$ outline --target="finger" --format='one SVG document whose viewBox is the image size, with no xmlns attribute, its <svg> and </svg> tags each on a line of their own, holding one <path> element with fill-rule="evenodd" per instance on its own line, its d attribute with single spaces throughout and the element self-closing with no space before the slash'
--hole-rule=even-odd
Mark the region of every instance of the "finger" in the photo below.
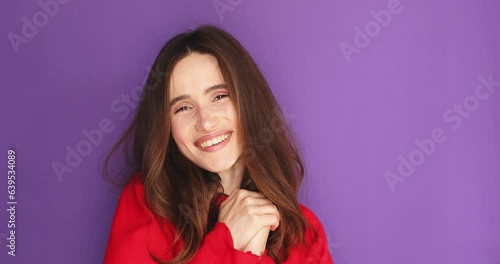
<svg viewBox="0 0 500 264">
<path fill-rule="evenodd" d="M 262 227 L 263 227 L 267 226 L 271 228 L 273 227 L 277 228 L 279 225 L 279 220 L 277 216 L 273 214 L 263 214 L 265 215 L 260 215 L 258 219 L 258 223 L 257 224 Z"/>
<path fill-rule="evenodd" d="M 279 212 L 276 206 L 266 199 L 267 200 L 261 201 L 265 204 L 259 205 L 254 205 L 250 206 L 252 207 L 251 209 L 254 214 L 261 215 L 268 214 L 275 215 L 278 219 L 279 221 Z"/>
<path fill-rule="evenodd" d="M 260 206 L 256 209 L 259 213 L 259 216 L 267 215 L 273 217 L 275 217 L 276 221 L 272 224 L 270 226 L 270 230 L 275 231 L 279 226 L 281 218 L 280 215 L 279 211 L 275 205 L 273 204 L 265 204 L 267 205 Z"/>
<path fill-rule="evenodd" d="M 258 198 L 250 197 L 246 197 L 240 201 L 240 206 L 273 206 L 273 203 L 269 200 L 265 198 Z"/>
<path fill-rule="evenodd" d="M 280 215 L 279 211 L 277 211 L 277 215 L 278 221 L 276 224 L 271 226 L 272 231 L 274 231 L 279 227 L 281 219 L 281 215 Z"/>
<path fill-rule="evenodd" d="M 229 197 L 225 200 L 233 199 L 237 193 L 238 193 L 240 189 L 236 188 L 232 190 L 228 196 Z"/>
<path fill-rule="evenodd" d="M 233 200 L 242 200 L 248 198 L 246 197 L 254 198 L 258 198 L 263 197 L 263 195 L 259 193 L 249 191 L 244 189 L 239 189 L 237 188 L 232 191 L 231 192 L 228 197 L 225 201 L 228 203 Z"/>
<path fill-rule="evenodd" d="M 235 199 L 234 199 L 239 190 L 238 188 L 237 188 L 233 190 L 229 195 L 221 204 L 220 208 L 222 209 L 225 205 L 230 203 L 233 204 Z"/>
<path fill-rule="evenodd" d="M 264 198 L 266 197 L 262 194 L 258 192 L 249 191 L 244 189 L 239 189 L 235 197 L 240 200 L 244 199 L 248 197 L 253 198 Z"/>
<path fill-rule="evenodd" d="M 280 223 L 278 220 L 278 223 L 277 223 L 273 225 L 272 224 L 270 230 L 273 231 L 274 231 L 279 227 Z"/>
</svg>

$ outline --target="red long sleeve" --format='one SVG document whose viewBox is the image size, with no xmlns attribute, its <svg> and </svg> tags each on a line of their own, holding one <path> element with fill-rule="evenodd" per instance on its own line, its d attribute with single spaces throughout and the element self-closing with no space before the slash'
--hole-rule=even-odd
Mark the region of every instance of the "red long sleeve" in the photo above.
<svg viewBox="0 0 500 264">
<path fill-rule="evenodd" d="M 167 237 L 161 230 L 159 224 L 145 205 L 143 198 L 143 191 L 141 179 L 136 175 L 124 189 L 120 197 L 114 217 L 103 264 L 151 264 L 155 263 L 148 253 L 148 249 L 155 255 L 163 259 L 172 259 L 181 249 L 182 243 L 172 249 L 175 231 L 174 225 L 165 220 L 165 228 L 168 232 Z M 239 263 L 243 264 L 264 263 L 275 263 L 268 255 L 260 257 L 249 252 L 248 253 L 237 250 L 233 247 L 233 241 L 229 230 L 224 223 L 217 222 L 214 228 L 206 235 L 200 248 L 191 263 L 196 264 L 201 263 L 206 264 L 215 263 L 220 264 Z M 322 225 L 315 215 L 302 204 L 301 209 L 304 216 L 315 228 L 318 234 L 318 239 L 314 240 L 311 231 L 307 229 L 305 239 L 312 248 L 306 249 L 301 247 L 291 248 L 289 259 L 283 264 L 294 263 L 310 263 L 333 264 L 328 248 L 326 239 Z"/>
</svg>

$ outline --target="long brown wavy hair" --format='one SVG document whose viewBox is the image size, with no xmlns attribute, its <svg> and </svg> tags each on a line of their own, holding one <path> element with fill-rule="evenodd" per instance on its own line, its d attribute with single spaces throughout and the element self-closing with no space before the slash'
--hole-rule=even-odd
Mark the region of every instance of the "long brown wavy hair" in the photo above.
<svg viewBox="0 0 500 264">
<path fill-rule="evenodd" d="M 189 160 L 181 153 L 170 132 L 169 101 L 169 82 L 172 71 L 177 62 L 191 53 L 210 54 L 216 58 L 231 99 L 235 105 L 238 118 L 240 139 L 243 144 L 242 157 L 245 167 L 241 188 L 262 193 L 268 199 L 277 206 L 281 217 L 279 228 L 269 235 L 266 247 L 269 256 L 277 263 L 285 261 L 288 257 L 290 247 L 299 243 L 304 244 L 304 233 L 308 225 L 301 212 L 297 198 L 297 193 L 304 175 L 305 170 L 299 147 L 288 124 L 263 75 L 249 54 L 235 38 L 220 28 L 209 25 L 202 25 L 194 30 L 185 32 L 175 36 L 162 48 L 153 65 L 148 77 L 132 122 L 122 137 L 114 145 L 105 159 L 104 174 L 108 181 L 118 185 L 109 172 L 110 158 L 122 146 L 127 164 L 132 170 L 140 172 L 144 186 L 144 198 L 148 207 L 160 221 L 166 219 L 175 226 L 177 233 L 174 244 L 182 240 L 184 246 L 174 259 L 169 261 L 160 260 L 150 252 L 153 259 L 159 263 L 185 263 L 192 259 L 201 245 L 204 238 L 217 222 L 218 209 L 214 201 L 222 186 L 220 177 L 216 174 L 199 167 Z"/>
</svg>

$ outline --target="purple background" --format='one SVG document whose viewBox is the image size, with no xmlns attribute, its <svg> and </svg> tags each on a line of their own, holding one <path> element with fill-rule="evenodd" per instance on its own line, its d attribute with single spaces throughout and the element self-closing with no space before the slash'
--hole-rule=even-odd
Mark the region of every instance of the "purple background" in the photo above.
<svg viewBox="0 0 500 264">
<path fill-rule="evenodd" d="M 386 10 L 392 1 L 387 0 L 365 1 L 356 0 L 318 1 L 254 1 L 220 0 L 234 5 L 220 17 L 211 1 L 83 1 L 73 0 L 63 5 L 43 22 L 42 7 L 35 1 L 5 0 L 0 4 L 1 62 L 1 152 L 0 209 L 0 263 L 101 263 L 103 258 L 119 191 L 110 192 L 99 171 L 100 160 L 130 122 L 132 116 L 111 111 L 112 103 L 141 85 L 159 49 L 172 35 L 206 22 L 222 26 L 243 43 L 261 68 L 290 120 L 304 151 L 308 174 L 299 199 L 314 211 L 324 224 L 335 264 L 465 263 L 500 264 L 500 114 L 500 94 L 493 92 L 454 129 L 452 123 L 445 121 L 442 114 L 456 104 L 471 103 L 481 76 L 500 82 L 500 16 L 500 2 L 493 0 L 447 1 L 403 0 L 385 27 L 378 25 L 370 10 Z M 82 131 L 96 129 L 105 118 L 111 120 L 114 130 L 103 138 L 71 173 L 65 173 L 60 181 L 52 168 L 52 162 L 64 163 L 68 146 L 74 148 L 86 139 Z M 399 156 L 406 159 L 418 148 L 414 141 L 430 138 L 433 129 L 442 129 L 447 138 L 392 191 L 384 175 L 388 171 L 398 174 Z M 17 151 L 16 257 L 7 256 L 6 153 L 10 147 Z M 23 17 L 32 22 L 34 16 L 40 20 L 37 34 L 19 45 L 17 54 L 9 39 L 9 32 L 22 36 Z M 370 42 L 346 59 L 340 45 L 355 45 L 356 27 L 364 31 L 366 25 L 371 32 Z M 132 108 L 120 102 L 120 107 Z"/>
</svg>

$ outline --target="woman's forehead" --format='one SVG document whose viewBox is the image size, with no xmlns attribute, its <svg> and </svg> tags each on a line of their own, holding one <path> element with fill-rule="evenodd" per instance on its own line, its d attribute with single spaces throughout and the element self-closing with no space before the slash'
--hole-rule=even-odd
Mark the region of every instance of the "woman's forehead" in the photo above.
<svg viewBox="0 0 500 264">
<path fill-rule="evenodd" d="M 169 82 L 170 92 L 173 97 L 177 94 L 199 92 L 210 86 L 223 83 L 223 78 L 219 67 L 218 66 L 217 60 L 213 55 L 205 54 L 192 53 L 179 61 L 174 67 Z"/>
</svg>

